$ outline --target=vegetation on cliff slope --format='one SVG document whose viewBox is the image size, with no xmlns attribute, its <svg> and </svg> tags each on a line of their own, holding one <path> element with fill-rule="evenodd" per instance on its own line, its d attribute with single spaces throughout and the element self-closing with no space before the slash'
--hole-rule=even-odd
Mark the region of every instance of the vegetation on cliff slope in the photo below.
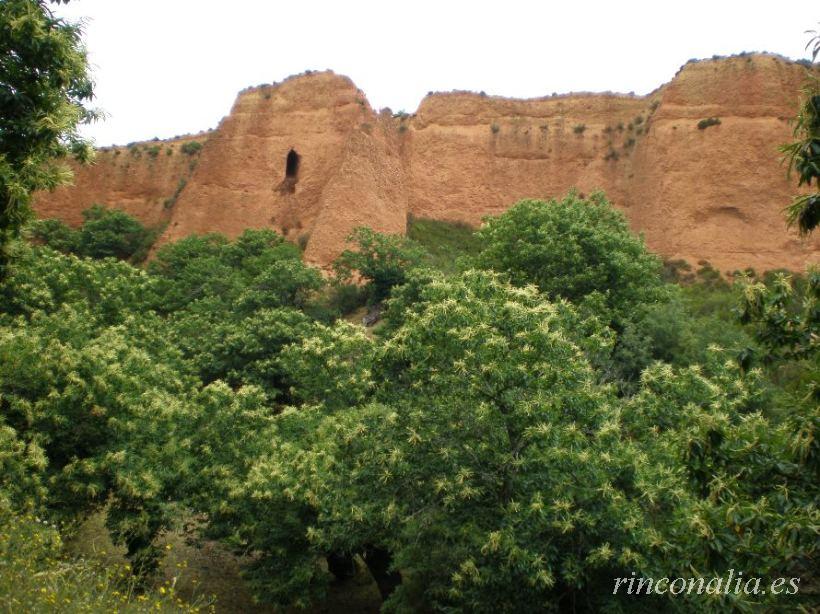
<svg viewBox="0 0 820 614">
<path fill-rule="evenodd" d="M 162 535 L 181 531 L 192 538 L 218 541 L 241 558 L 248 587 L 264 602 L 305 606 L 318 603 L 362 568 L 375 581 L 386 611 L 527 611 L 547 609 L 634 611 L 650 608 L 717 610 L 810 602 L 809 589 L 794 596 L 753 594 L 612 596 L 614 579 L 632 575 L 711 578 L 741 568 L 747 576 L 797 578 L 810 585 L 818 541 L 817 476 L 817 274 L 803 280 L 772 276 L 754 280 L 743 295 L 706 268 L 692 275 L 679 266 L 663 267 L 600 194 L 585 200 L 573 193 L 560 201 L 522 201 L 475 233 L 419 224 L 413 244 L 361 229 L 339 264 L 340 280 L 326 280 L 301 262 L 299 249 L 272 231 L 247 231 L 233 241 L 212 233 L 163 246 L 144 270 L 122 260 L 132 250 L 111 245 L 105 224 L 70 232 L 51 223 L 40 223 L 39 244 L 20 247 L 18 262 L 0 292 L 0 497 L 11 531 L 25 531 L 31 515 L 56 523 L 68 538 L 87 517 L 102 514 L 113 540 L 122 545 L 137 579 L 125 605 L 137 608 L 163 557 Z M 40 578 L 65 565 L 68 581 L 45 590 L 56 598 L 97 599 L 81 580 L 104 573 L 64 557 L 58 542 L 49 537 L 28 567 Z M 375 333 L 340 319 L 336 291 L 353 275 L 365 284 L 360 300 L 382 301 L 382 321 Z M 438 240 L 459 249 L 460 263 L 431 269 Z M 2 555 L 10 573 L 23 574 L 23 557 L 6 550 Z M 131 229 L 130 220 L 98 210 L 97 218 Z M 741 307 L 743 324 L 730 309 Z"/>
</svg>

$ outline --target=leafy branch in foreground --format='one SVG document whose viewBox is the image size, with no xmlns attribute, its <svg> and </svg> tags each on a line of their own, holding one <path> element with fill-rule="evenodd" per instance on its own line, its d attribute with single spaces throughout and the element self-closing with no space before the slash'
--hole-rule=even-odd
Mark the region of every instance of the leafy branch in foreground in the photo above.
<svg viewBox="0 0 820 614">
<path fill-rule="evenodd" d="M 796 226 L 801 235 L 809 235 L 820 223 L 820 163 L 820 81 L 816 69 L 812 68 L 807 76 L 808 80 L 802 91 L 802 102 L 796 119 L 793 133 L 796 140 L 780 147 L 780 151 L 784 154 L 784 161 L 788 161 L 788 173 L 796 171 L 798 175 L 798 186 L 806 186 L 811 190 L 813 181 L 816 188 L 814 192 L 797 196 L 786 209 L 788 226 Z M 820 35 L 816 34 L 809 42 L 807 49 L 812 45 L 812 60 L 814 61 L 820 51 Z"/>
<path fill-rule="evenodd" d="M 89 74 L 86 52 L 81 41 L 81 27 L 54 16 L 42 0 L 6 0 L 0 12 L 0 49 L 4 50 L 0 64 L 0 280 L 6 277 L 10 254 L 10 242 L 17 237 L 30 214 L 31 195 L 36 190 L 51 189 L 71 179 L 70 170 L 54 161 L 70 155 L 82 162 L 88 162 L 94 154 L 90 144 L 79 135 L 78 125 L 96 118 L 99 114 L 83 106 L 93 97 L 93 84 Z"/>
</svg>

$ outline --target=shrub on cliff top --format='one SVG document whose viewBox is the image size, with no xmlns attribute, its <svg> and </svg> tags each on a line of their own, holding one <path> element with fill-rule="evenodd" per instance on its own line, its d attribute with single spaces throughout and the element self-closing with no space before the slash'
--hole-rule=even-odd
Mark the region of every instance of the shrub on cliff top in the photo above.
<svg viewBox="0 0 820 614">
<path fill-rule="evenodd" d="M 183 153 L 187 155 L 192 156 L 200 152 L 202 148 L 202 143 L 195 141 L 191 141 L 185 143 L 181 145 L 180 150 Z"/>
</svg>

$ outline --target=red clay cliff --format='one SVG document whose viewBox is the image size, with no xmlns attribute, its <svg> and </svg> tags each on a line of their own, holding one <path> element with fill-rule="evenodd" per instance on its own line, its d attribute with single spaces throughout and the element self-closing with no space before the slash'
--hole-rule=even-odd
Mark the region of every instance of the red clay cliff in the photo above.
<svg viewBox="0 0 820 614">
<path fill-rule="evenodd" d="M 792 138 L 788 120 L 794 115 L 808 68 L 768 54 L 687 63 L 669 84 L 644 97 L 612 94 L 574 94 L 521 101 L 461 92 L 428 95 L 412 117 L 373 112 L 364 95 L 348 78 L 327 72 L 299 75 L 279 84 L 249 89 L 239 94 L 231 112 L 214 131 L 193 137 L 101 150 L 96 165 L 76 170 L 75 185 L 38 195 L 34 206 L 40 217 L 58 217 L 73 225 L 81 222 L 81 211 L 96 202 L 123 209 L 150 225 L 166 224 L 160 243 L 214 230 L 234 237 L 247 228 L 273 228 L 306 245 L 306 260 L 319 265 L 328 265 L 345 246 L 345 238 L 355 226 L 365 225 L 382 232 L 403 233 L 409 216 L 479 224 L 484 215 L 501 213 L 518 199 L 560 197 L 573 187 L 584 193 L 602 188 L 614 204 L 626 213 L 634 230 L 643 233 L 651 249 L 670 259 L 707 260 L 720 270 L 788 268 L 798 270 L 819 259 L 820 237 L 804 240 L 786 229 L 782 210 L 797 191 L 796 182 L 787 178 L 776 147 Z M 699 121 L 716 117 L 719 123 L 699 129 Z M 184 145 L 193 141 L 204 144 L 200 152 Z"/>
</svg>

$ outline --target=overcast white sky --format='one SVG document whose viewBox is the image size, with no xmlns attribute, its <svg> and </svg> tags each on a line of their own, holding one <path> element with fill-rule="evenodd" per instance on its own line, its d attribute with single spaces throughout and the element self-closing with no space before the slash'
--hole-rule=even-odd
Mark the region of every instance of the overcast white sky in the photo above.
<svg viewBox="0 0 820 614">
<path fill-rule="evenodd" d="M 255 0 L 75 0 L 56 12 L 72 19 L 87 18 L 86 38 L 96 82 L 97 103 L 110 117 L 84 130 L 101 145 L 177 135 L 214 127 L 229 110 L 238 91 L 246 86 L 275 81 L 307 69 L 330 69 L 349 76 L 364 91 L 373 107 L 413 112 L 428 90 L 465 89 L 515 97 L 533 97 L 572 91 L 618 91 L 645 94 L 670 79 L 687 59 L 765 50 L 796 58 L 806 58 L 807 29 L 818 29 L 820 6 L 816 0 L 646 2 L 569 0 L 560 2 L 414 0 L 405 2 L 291 0 L 287 2 Z"/>
</svg>

